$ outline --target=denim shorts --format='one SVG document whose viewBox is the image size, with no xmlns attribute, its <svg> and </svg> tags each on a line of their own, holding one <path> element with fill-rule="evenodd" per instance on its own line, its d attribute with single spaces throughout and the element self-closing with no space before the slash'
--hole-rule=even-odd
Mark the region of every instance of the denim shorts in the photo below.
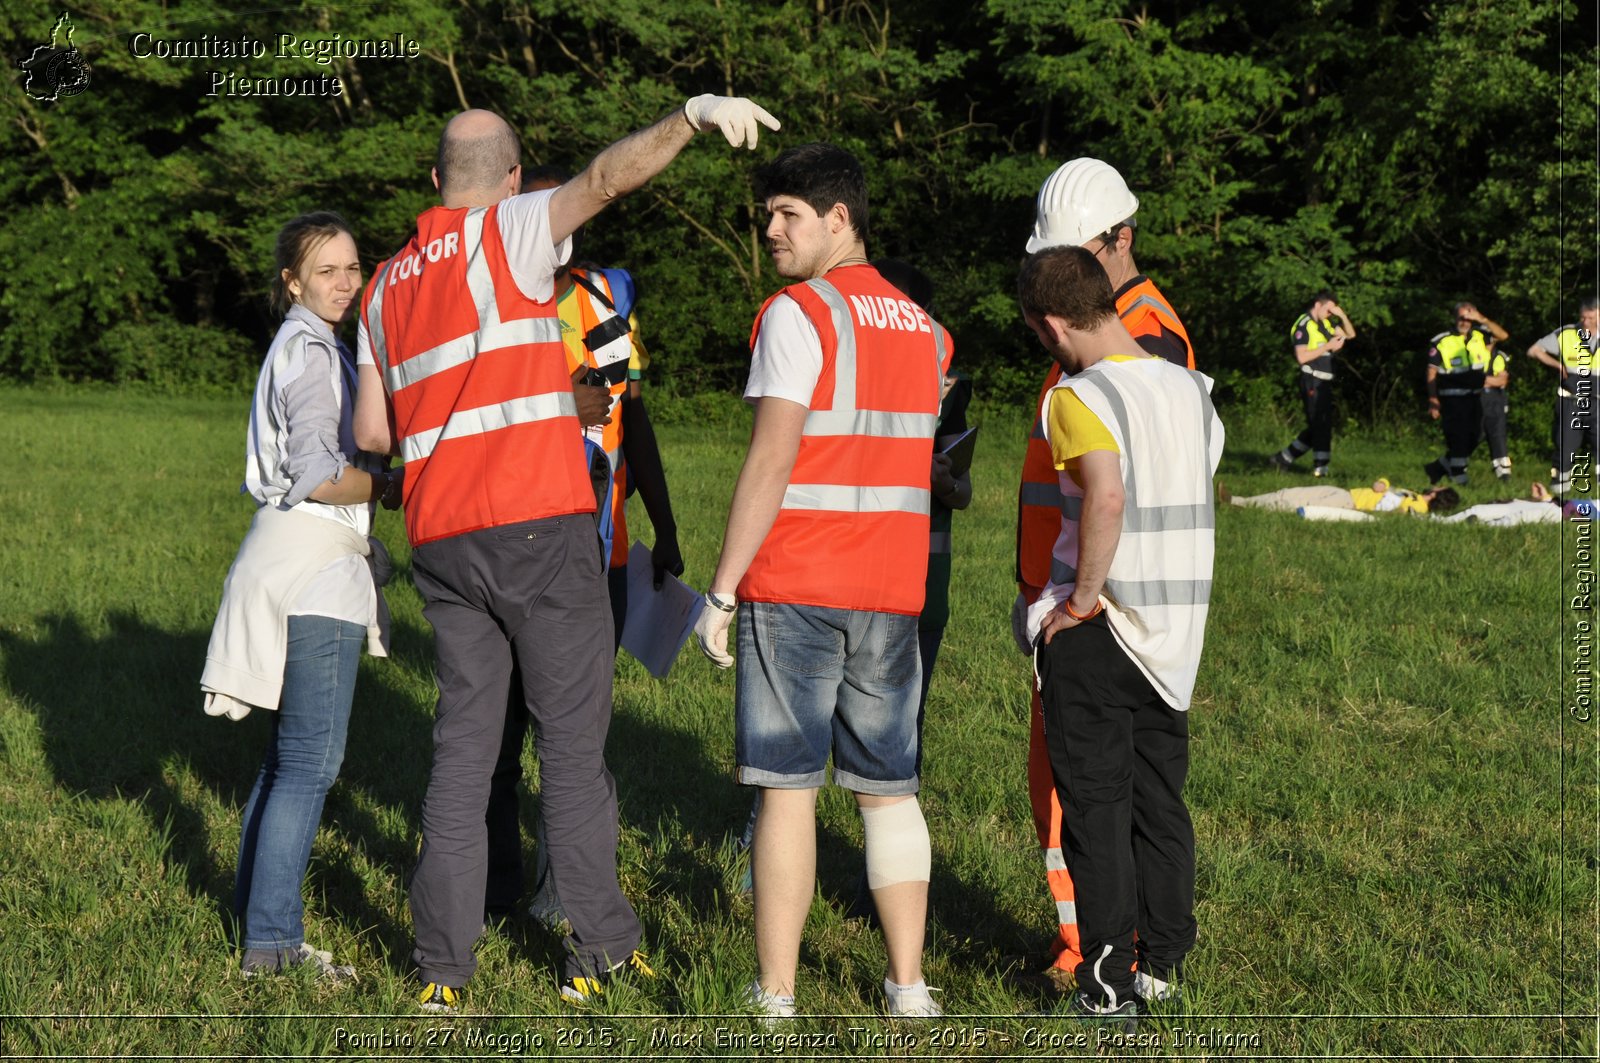
<svg viewBox="0 0 1600 1063">
<path fill-rule="evenodd" d="M 737 646 L 736 756 L 740 783 L 779 789 L 803 789 L 823 786 L 830 751 L 834 762 L 834 782 L 855 792 L 884 796 L 912 795 L 919 789 L 917 715 L 921 672 L 917 616 L 778 603 L 746 602 L 739 606 Z"/>
</svg>

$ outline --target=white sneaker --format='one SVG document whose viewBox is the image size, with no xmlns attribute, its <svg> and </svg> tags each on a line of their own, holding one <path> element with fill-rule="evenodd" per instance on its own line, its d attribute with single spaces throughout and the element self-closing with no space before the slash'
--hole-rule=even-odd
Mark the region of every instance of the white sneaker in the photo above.
<svg viewBox="0 0 1600 1063">
<path fill-rule="evenodd" d="M 927 986 L 924 980 L 908 986 L 899 986 L 886 977 L 884 984 L 888 1013 L 890 1017 L 911 1017 L 936 1018 L 943 1015 L 942 1008 L 933 1001 L 930 994 L 938 991 Z"/>
<path fill-rule="evenodd" d="M 784 1019 L 796 1017 L 797 1012 L 793 995 L 784 995 L 769 993 L 762 989 L 759 981 L 753 981 L 747 988 L 746 994 L 747 1004 L 760 1016 L 767 1019 Z"/>
<path fill-rule="evenodd" d="M 331 952 L 314 948 L 303 942 L 295 951 L 286 956 L 280 967 L 243 966 L 244 978 L 252 978 L 262 973 L 277 973 L 285 969 L 308 965 L 321 977 L 334 982 L 353 982 L 358 981 L 354 965 L 333 965 Z"/>
<path fill-rule="evenodd" d="M 1177 995 L 1177 988 L 1173 983 L 1152 976 L 1142 971 L 1136 971 L 1134 977 L 1133 990 L 1136 995 L 1145 1001 L 1164 1002 L 1174 999 Z"/>
</svg>

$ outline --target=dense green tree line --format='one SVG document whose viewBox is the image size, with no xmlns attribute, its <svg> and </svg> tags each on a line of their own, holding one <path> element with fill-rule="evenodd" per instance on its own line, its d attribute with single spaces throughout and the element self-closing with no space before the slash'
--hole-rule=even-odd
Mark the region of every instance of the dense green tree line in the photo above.
<svg viewBox="0 0 1600 1063">
<path fill-rule="evenodd" d="M 1017 319 L 1011 288 L 1039 181 L 1063 160 L 1090 153 L 1118 165 L 1141 198 L 1137 258 L 1171 296 L 1194 336 L 1201 364 L 1241 401 L 1283 400 L 1291 379 L 1287 329 L 1317 287 L 1333 286 L 1363 332 L 1346 353 L 1347 412 L 1415 412 L 1424 350 L 1457 298 L 1471 298 L 1511 330 L 1514 351 L 1575 314 L 1575 301 L 1596 286 L 1596 5 L 1568 0 L 1242 0 L 1238 2 L 1091 0 L 590 0 L 501 0 L 477 5 L 418 0 L 236 13 L 204 1 L 86 0 L 70 12 L 93 79 L 84 92 L 52 103 L 31 100 L 14 65 L 0 131 L 0 247 L 8 272 L 0 297 L 0 377 L 141 380 L 175 388 L 250 378 L 270 325 L 263 306 L 273 232 L 290 214 L 319 206 L 344 211 L 371 263 L 397 247 L 433 194 L 426 175 L 442 118 L 469 104 L 501 111 L 523 132 L 525 160 L 579 166 L 603 145 L 703 90 L 754 96 L 785 122 L 754 158 L 812 138 L 840 142 L 866 160 L 874 192 L 869 249 L 920 263 L 940 285 L 937 309 L 990 394 L 1027 393 L 1040 359 Z M 585 255 L 634 270 L 661 378 L 685 389 L 736 381 L 754 308 L 779 284 L 760 246 L 761 215 L 749 192 L 750 157 L 700 143 L 654 183 L 592 224 Z M 415 59 L 277 56 L 277 35 L 418 42 Z M 47 38 L 60 8 L 19 0 L 0 15 L 6 55 L 21 59 Z M 247 80 L 340 78 L 339 97 L 211 95 L 213 70 Z M 263 58 L 162 58 L 150 43 L 203 37 L 265 41 Z M 1545 431 L 1547 382 L 1518 357 L 1525 434 Z"/>
</svg>

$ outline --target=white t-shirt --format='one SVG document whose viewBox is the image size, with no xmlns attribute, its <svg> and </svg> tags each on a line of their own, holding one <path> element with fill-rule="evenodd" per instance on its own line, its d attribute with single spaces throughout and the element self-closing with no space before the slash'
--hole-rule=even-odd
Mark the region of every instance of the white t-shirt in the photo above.
<svg viewBox="0 0 1600 1063">
<path fill-rule="evenodd" d="M 509 267 L 513 278 L 524 295 L 536 302 L 547 302 L 554 296 L 554 273 L 569 258 L 571 251 L 571 236 L 556 245 L 550 240 L 549 203 L 555 189 L 542 190 L 509 197 L 498 204 L 499 227 Z M 358 365 L 376 365 L 365 321 L 361 321 L 358 331 L 356 356 Z"/>
<path fill-rule="evenodd" d="M 763 316 L 753 351 L 749 377 L 744 397 L 749 403 L 764 397 L 788 399 L 809 408 L 823 367 L 823 354 L 820 335 L 799 304 L 785 293 L 773 300 Z"/>
</svg>

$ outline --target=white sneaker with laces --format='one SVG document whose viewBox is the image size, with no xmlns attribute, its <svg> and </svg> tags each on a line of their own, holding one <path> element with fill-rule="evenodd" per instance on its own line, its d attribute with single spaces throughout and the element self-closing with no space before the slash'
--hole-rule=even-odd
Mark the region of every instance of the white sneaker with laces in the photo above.
<svg viewBox="0 0 1600 1063">
<path fill-rule="evenodd" d="M 936 1018 L 943 1015 L 942 1008 L 932 1000 L 931 993 L 939 991 L 927 986 L 924 980 L 911 985 L 901 986 L 886 978 L 884 984 L 888 1013 L 890 1017 L 911 1017 Z"/>
</svg>

